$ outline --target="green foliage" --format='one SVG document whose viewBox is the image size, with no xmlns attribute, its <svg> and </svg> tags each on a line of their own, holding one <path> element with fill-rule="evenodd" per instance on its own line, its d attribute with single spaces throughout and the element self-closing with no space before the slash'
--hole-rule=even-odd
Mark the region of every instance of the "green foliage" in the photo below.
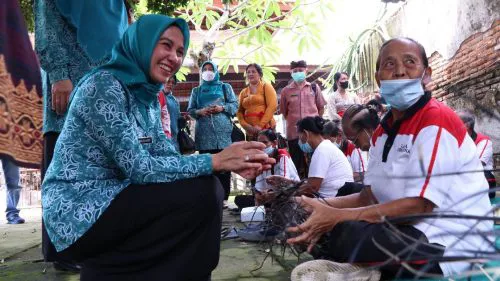
<svg viewBox="0 0 500 281">
<path fill-rule="evenodd" d="M 182 66 L 175 75 L 177 79 L 177 81 L 181 82 L 186 81 L 186 76 L 190 73 L 190 69 L 188 67 Z"/>
<path fill-rule="evenodd" d="M 34 30 L 34 19 L 33 8 L 34 0 L 19 0 L 21 11 L 23 15 L 27 28 L 29 32 L 33 32 Z"/>
<path fill-rule="evenodd" d="M 278 60 L 283 51 L 278 41 L 273 38 L 279 33 L 283 33 L 284 37 L 294 37 L 292 45 L 285 48 L 296 48 L 301 54 L 320 46 L 320 32 L 321 16 L 311 17 L 312 12 L 305 12 L 304 9 L 310 6 L 323 11 L 330 11 L 334 8 L 328 0 L 305 0 L 293 2 L 280 0 L 246 0 L 222 1 L 226 4 L 232 3 L 221 8 L 212 6 L 212 0 L 199 0 L 189 2 L 181 16 L 193 24 L 198 32 L 205 35 L 205 41 L 202 46 L 192 46 L 191 48 L 199 48 L 203 54 L 206 42 L 215 42 L 215 50 L 207 52 L 212 59 L 217 59 L 221 73 L 225 73 L 231 68 L 238 73 L 238 66 L 256 62 L 264 67 L 264 78 L 268 81 L 274 81 L 274 75 L 278 69 L 269 67 L 279 62 Z M 290 5 L 288 11 L 280 8 Z M 215 34 L 219 35 L 216 39 L 212 38 Z M 199 54 L 196 50 L 193 54 Z"/>
<path fill-rule="evenodd" d="M 186 5 L 189 0 L 142 0 L 138 1 L 132 0 L 123 0 L 129 2 L 133 8 L 137 18 L 144 14 L 150 13 L 159 14 L 172 15 L 174 11 L 178 8 Z M 27 27 L 29 32 L 34 32 L 34 17 L 33 10 L 34 0 L 19 0 L 21 8 L 22 13 L 26 22 Z M 66 0 L 69 1 L 84 1 L 82 0 Z M 110 1 L 108 0 L 102 0 L 105 1 Z"/>
<path fill-rule="evenodd" d="M 350 38 L 350 44 L 338 61 L 334 64 L 330 73 L 327 79 L 322 81 L 327 88 L 331 88 L 333 85 L 333 77 L 336 72 L 347 72 L 350 76 L 350 82 L 354 89 L 365 88 L 362 90 L 370 91 L 374 91 L 375 79 L 374 75 L 375 71 L 375 65 L 377 57 L 378 49 L 385 40 L 389 39 L 388 33 L 382 21 L 387 11 L 385 8 L 379 17 L 373 25 L 373 26 L 362 31 L 357 35 L 355 39 Z"/>
<path fill-rule="evenodd" d="M 147 8 L 149 12 L 150 13 L 157 14 L 172 15 L 174 11 L 178 8 L 186 5 L 188 1 L 189 0 L 147 0 Z"/>
</svg>

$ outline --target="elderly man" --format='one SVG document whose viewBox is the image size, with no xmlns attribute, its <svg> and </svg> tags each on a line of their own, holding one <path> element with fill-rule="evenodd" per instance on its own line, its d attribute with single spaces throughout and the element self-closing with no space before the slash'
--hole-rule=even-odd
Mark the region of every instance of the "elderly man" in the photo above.
<svg viewBox="0 0 500 281">
<path fill-rule="evenodd" d="M 290 232 L 301 232 L 299 236 L 289 239 L 288 243 L 308 243 L 310 251 L 325 233 L 329 233 L 316 256 L 341 262 L 358 263 L 365 265 L 379 265 L 384 279 L 392 277 L 406 277 L 415 275 L 408 266 L 420 273 L 442 274 L 449 276 L 471 269 L 471 264 L 464 261 L 464 257 L 476 257 L 494 252 L 490 234 L 493 229 L 492 221 L 456 218 L 448 218 L 445 214 L 482 216 L 491 214 L 491 205 L 487 195 L 488 185 L 482 173 L 469 173 L 481 169 L 482 165 L 476 156 L 474 142 L 468 135 L 460 119 L 451 109 L 431 97 L 431 92 L 424 92 L 424 85 L 430 81 L 432 71 L 428 64 L 426 52 L 422 45 L 410 38 L 396 38 L 385 42 L 381 47 L 376 66 L 376 78 L 382 96 L 391 106 L 391 110 L 383 119 L 371 138 L 370 156 L 365 181 L 369 186 L 360 193 L 338 198 L 327 199 L 327 203 L 314 199 L 302 198 L 302 202 L 312 213 L 306 222 L 299 226 L 289 228 Z"/>
<path fill-rule="evenodd" d="M 289 152 L 301 178 L 306 177 L 307 171 L 304 154 L 299 146 L 296 124 L 299 120 L 309 116 L 323 116 L 324 108 L 326 102 L 318 85 L 314 83 L 310 83 L 306 81 L 307 70 L 307 64 L 304 60 L 296 61 L 292 61 L 290 67 L 293 81 L 281 91 L 280 110 L 286 121 L 286 134 L 288 141 Z"/>
<path fill-rule="evenodd" d="M 484 172 L 490 188 L 496 188 L 496 181 L 495 177 L 492 172 L 494 163 L 493 156 L 493 147 L 491 139 L 487 136 L 476 132 L 474 128 L 475 126 L 475 117 L 473 113 L 466 111 L 457 112 L 467 129 L 468 134 L 474 141 L 477 147 L 476 154 L 480 160 L 484 168 Z M 489 195 L 490 199 L 495 197 L 495 192 L 490 192 Z"/>
</svg>

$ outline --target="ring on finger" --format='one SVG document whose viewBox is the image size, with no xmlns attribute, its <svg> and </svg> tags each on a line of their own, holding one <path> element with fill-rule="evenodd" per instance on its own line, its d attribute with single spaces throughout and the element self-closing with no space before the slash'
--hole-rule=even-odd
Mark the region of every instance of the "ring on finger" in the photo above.
<svg viewBox="0 0 500 281">
<path fill-rule="evenodd" d="M 249 155 L 245 155 L 244 160 L 246 162 L 250 161 L 250 156 Z"/>
</svg>

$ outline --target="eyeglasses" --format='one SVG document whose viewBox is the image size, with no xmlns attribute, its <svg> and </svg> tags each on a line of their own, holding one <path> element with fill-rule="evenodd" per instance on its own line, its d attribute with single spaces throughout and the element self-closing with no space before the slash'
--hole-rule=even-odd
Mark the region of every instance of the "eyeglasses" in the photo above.
<svg viewBox="0 0 500 281">
<path fill-rule="evenodd" d="M 358 139 L 361 132 L 365 130 L 364 129 L 360 129 L 362 130 L 359 130 L 356 134 L 354 138 L 350 136 L 347 136 L 346 134 L 346 138 L 353 143 L 356 143 L 357 139 Z"/>
</svg>

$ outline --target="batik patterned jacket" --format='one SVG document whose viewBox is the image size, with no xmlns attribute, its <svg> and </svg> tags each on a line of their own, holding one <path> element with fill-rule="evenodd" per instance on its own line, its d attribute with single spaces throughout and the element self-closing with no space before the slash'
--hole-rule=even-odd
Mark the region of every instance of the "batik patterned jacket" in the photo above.
<svg viewBox="0 0 500 281">
<path fill-rule="evenodd" d="M 86 54 L 77 41 L 75 28 L 69 24 L 59 12 L 53 0 L 36 0 L 34 5 L 35 23 L 35 50 L 38 56 L 42 70 L 42 89 L 44 98 L 43 102 L 44 106 L 44 119 L 43 132 L 60 132 L 64 123 L 64 115 L 58 115 L 51 108 L 52 100 L 51 89 L 51 85 L 60 80 L 71 80 L 74 88 L 83 75 L 93 68 L 101 65 L 107 61 L 109 57 L 104 58 L 97 61 L 92 61 Z"/>
<path fill-rule="evenodd" d="M 42 193 L 43 217 L 49 235 L 57 250 L 61 251 L 71 245 L 91 227 L 119 193 L 129 185 L 168 182 L 205 175 L 212 174 L 211 155 L 201 155 L 181 156 L 176 150 L 171 140 L 167 139 L 161 127 L 159 102 L 147 109 L 150 121 L 149 128 L 137 107 L 137 100 L 114 76 L 106 72 L 98 72 L 86 78 L 74 91 L 67 118 L 55 148 L 54 156 L 43 183 Z"/>
<path fill-rule="evenodd" d="M 231 139 L 232 125 L 231 119 L 235 116 L 238 109 L 238 101 L 231 86 L 226 83 L 222 83 L 219 85 L 210 87 L 210 90 L 216 90 L 220 92 L 220 96 L 223 97 L 222 91 L 223 93 L 222 87 L 226 87 L 226 91 L 227 101 L 223 98 L 213 104 L 205 104 L 201 102 L 200 95 L 204 95 L 202 87 L 197 87 L 192 90 L 188 107 L 188 111 L 191 116 L 196 119 L 195 130 L 195 144 L 197 150 L 218 150 L 226 148 L 232 143 Z M 219 113 L 203 117 L 196 114 L 196 111 L 211 105 L 221 105 L 224 107 L 224 111 Z"/>
</svg>

